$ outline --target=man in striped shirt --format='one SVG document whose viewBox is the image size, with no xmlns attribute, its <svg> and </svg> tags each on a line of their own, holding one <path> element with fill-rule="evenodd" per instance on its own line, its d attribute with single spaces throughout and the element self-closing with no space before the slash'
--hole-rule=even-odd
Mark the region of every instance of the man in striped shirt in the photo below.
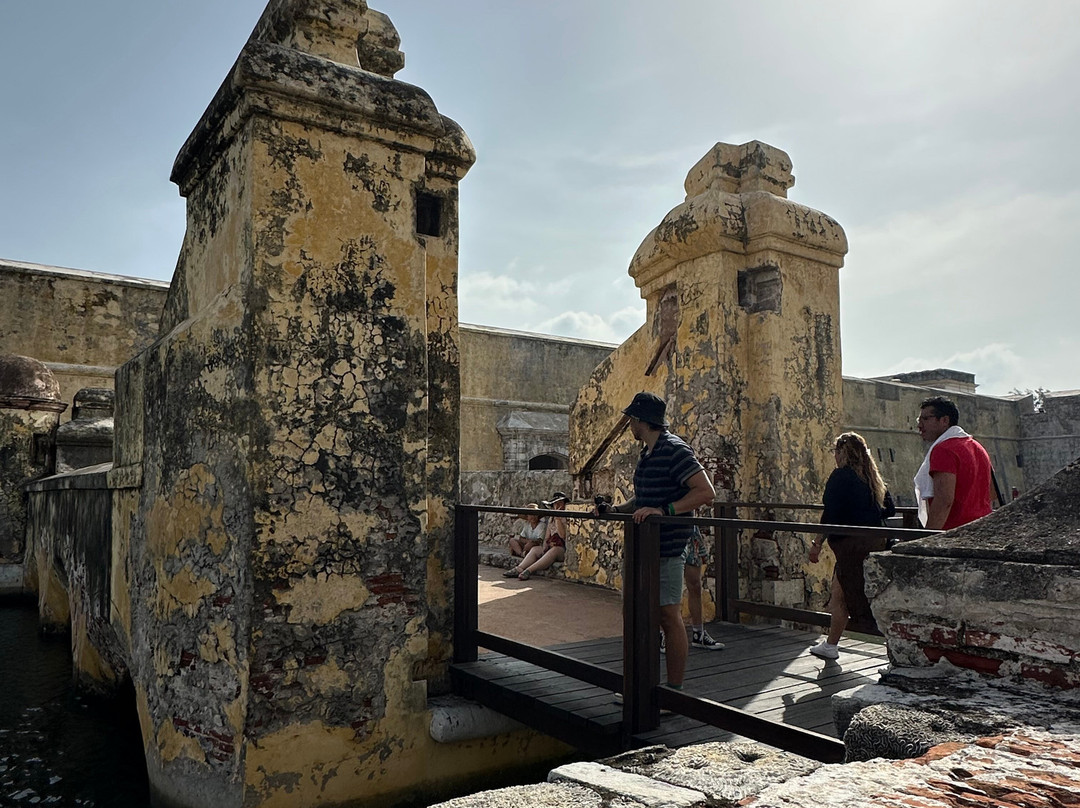
<svg viewBox="0 0 1080 808">
<path fill-rule="evenodd" d="M 689 514 L 699 507 L 712 503 L 715 493 L 712 483 L 691 449 L 683 440 L 667 431 L 666 404 L 660 397 L 641 391 L 623 412 L 628 418 L 633 437 L 644 444 L 634 476 L 634 499 L 620 505 L 615 510 L 632 514 L 635 522 L 640 523 L 650 516 Z M 666 645 L 667 686 L 681 690 L 688 652 L 688 641 L 681 614 L 684 548 L 694 529 L 692 525 L 662 524 L 660 528 L 660 622 Z"/>
</svg>

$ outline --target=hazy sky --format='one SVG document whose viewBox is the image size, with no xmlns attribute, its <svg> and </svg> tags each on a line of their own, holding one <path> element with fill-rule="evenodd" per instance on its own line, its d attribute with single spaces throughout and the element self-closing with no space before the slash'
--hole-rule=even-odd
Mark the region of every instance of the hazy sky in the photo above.
<svg viewBox="0 0 1080 808">
<path fill-rule="evenodd" d="M 1075 2 L 770 2 L 599 0 L 376 0 L 400 31 L 407 66 L 396 78 L 424 87 L 442 111 L 462 124 L 478 150 L 478 161 L 461 185 L 461 319 L 467 322 L 619 342 L 644 322 L 644 304 L 625 270 L 642 239 L 682 197 L 687 170 L 716 142 L 764 140 L 791 155 L 797 182 L 789 196 L 839 220 L 851 245 L 841 276 L 844 373 L 860 377 L 943 366 L 976 373 L 982 393 L 1003 394 L 1014 388 L 1080 389 L 1080 171 L 1080 13 Z M 183 201 L 167 179 L 176 153 L 232 64 L 264 6 L 262 0 L 10 0 L 0 3 L 0 72 L 0 258 L 162 279 L 171 277 L 185 226 Z"/>
</svg>

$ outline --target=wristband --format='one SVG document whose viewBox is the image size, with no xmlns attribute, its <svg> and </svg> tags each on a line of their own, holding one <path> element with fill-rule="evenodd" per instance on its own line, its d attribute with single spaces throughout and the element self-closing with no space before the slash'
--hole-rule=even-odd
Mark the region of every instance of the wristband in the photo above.
<svg viewBox="0 0 1080 808">
<path fill-rule="evenodd" d="M 667 515 L 672 516 L 676 516 L 674 505 L 673 503 L 668 503 L 665 508 Z"/>
</svg>

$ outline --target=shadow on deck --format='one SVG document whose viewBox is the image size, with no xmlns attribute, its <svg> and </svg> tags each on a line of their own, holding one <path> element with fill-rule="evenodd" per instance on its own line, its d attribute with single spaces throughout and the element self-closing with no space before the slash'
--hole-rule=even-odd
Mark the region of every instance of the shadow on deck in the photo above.
<svg viewBox="0 0 1080 808">
<path fill-rule="evenodd" d="M 879 670 L 887 664 L 885 645 L 846 638 L 841 640 L 841 655 L 838 661 L 824 661 L 806 651 L 819 638 L 819 634 L 770 626 L 750 626 L 719 622 L 709 625 L 710 633 L 727 646 L 721 651 L 691 648 L 684 685 L 686 693 L 746 711 L 752 715 L 835 737 L 830 696 L 847 689 L 876 681 Z M 587 752 L 603 755 L 660 743 L 672 748 L 736 737 L 732 733 L 678 714 L 663 715 L 658 728 L 639 734 L 623 733 L 623 708 L 610 691 L 502 654 L 483 653 L 477 661 L 454 664 L 451 670 L 455 691 Z M 624 662 L 621 637 L 556 645 L 549 650 L 620 673 Z"/>
</svg>

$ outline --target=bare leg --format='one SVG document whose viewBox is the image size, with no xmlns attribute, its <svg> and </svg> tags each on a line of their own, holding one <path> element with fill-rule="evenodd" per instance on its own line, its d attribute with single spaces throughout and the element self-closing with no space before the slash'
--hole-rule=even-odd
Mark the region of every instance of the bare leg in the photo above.
<svg viewBox="0 0 1080 808">
<path fill-rule="evenodd" d="M 702 592 L 702 569 L 695 565 L 684 565 L 684 580 L 686 585 L 688 605 L 691 623 L 693 629 L 700 629 L 703 625 Z"/>
<path fill-rule="evenodd" d="M 521 562 L 516 567 L 512 568 L 519 573 L 525 569 L 541 557 L 542 553 L 540 547 L 534 547 L 527 552 Z"/>
<path fill-rule="evenodd" d="M 831 585 L 831 594 L 828 608 L 831 618 L 827 642 L 833 645 L 837 644 L 847 624 L 849 615 L 841 586 L 840 586 L 835 570 Z"/>
<path fill-rule="evenodd" d="M 524 548 L 518 537 L 512 537 L 509 541 L 509 548 L 512 556 L 521 557 L 525 555 L 527 548 Z"/>
<path fill-rule="evenodd" d="M 681 686 L 683 681 L 688 653 L 688 643 L 686 631 L 681 614 L 681 604 L 660 607 L 660 624 L 665 636 L 666 648 L 665 658 L 667 674 L 667 681 L 670 685 Z"/>
<path fill-rule="evenodd" d="M 565 548 L 561 547 L 551 547 L 547 552 L 542 554 L 530 565 L 523 568 L 530 573 L 542 571 L 550 567 L 553 563 L 563 560 L 565 553 Z M 533 557 L 534 553 L 538 553 L 541 548 L 534 548 L 529 554 L 526 560 Z"/>
</svg>

